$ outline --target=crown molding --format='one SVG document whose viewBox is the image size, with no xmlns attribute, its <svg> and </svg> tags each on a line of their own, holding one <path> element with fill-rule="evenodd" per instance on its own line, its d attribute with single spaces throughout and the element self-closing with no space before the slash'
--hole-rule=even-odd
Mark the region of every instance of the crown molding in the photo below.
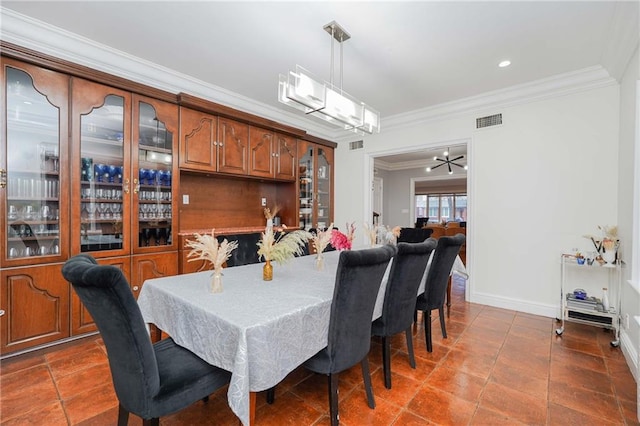
<svg viewBox="0 0 640 426">
<path fill-rule="evenodd" d="M 609 29 L 610 35 L 607 39 L 607 45 L 602 58 L 602 63 L 616 80 L 620 81 L 629 63 L 640 43 L 640 3 L 636 1 L 632 2 L 616 2 L 614 13 Z M 640 65 L 635 64 L 636 68 Z M 629 19 L 630 15 L 633 19 Z"/>
<path fill-rule="evenodd" d="M 529 103 L 546 99 L 563 96 L 574 93 L 612 85 L 617 83 L 601 65 L 586 68 L 490 92 L 413 111 L 408 113 L 391 116 L 382 120 L 382 128 L 386 131 L 451 118 L 458 116 L 489 110 L 498 110 L 502 108 Z"/>
<path fill-rule="evenodd" d="M 0 19 L 2 23 L 2 40 L 72 62 L 175 94 L 182 92 L 281 123 L 306 130 L 308 134 L 339 143 L 345 143 L 362 137 L 341 129 L 329 128 L 307 117 L 278 109 L 222 88 L 142 59 L 0 6 Z M 494 110 L 616 84 L 616 80 L 600 65 L 555 76 L 413 111 L 381 119 L 382 135 L 388 131 L 445 119 L 490 109 Z M 621 36 L 625 40 L 633 37 Z"/>
</svg>

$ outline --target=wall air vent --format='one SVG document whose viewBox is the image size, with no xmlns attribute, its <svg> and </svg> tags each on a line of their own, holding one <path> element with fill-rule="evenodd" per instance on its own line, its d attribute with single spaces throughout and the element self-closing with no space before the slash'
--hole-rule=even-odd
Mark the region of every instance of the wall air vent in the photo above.
<svg viewBox="0 0 640 426">
<path fill-rule="evenodd" d="M 350 150 L 355 150 L 362 149 L 363 147 L 363 140 L 357 140 L 359 141 L 354 141 L 350 142 L 349 147 Z"/>
<path fill-rule="evenodd" d="M 502 124 L 502 114 L 500 113 L 501 114 L 497 114 L 489 116 L 478 118 L 476 120 L 476 128 L 478 129 Z"/>
</svg>

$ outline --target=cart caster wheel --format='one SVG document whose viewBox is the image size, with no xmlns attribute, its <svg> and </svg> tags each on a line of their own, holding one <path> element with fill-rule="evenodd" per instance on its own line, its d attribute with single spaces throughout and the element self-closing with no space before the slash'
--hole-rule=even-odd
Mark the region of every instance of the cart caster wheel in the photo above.
<svg viewBox="0 0 640 426">
<path fill-rule="evenodd" d="M 564 328 L 562 327 L 555 330 L 555 331 L 558 336 L 562 335 L 564 331 Z"/>
<path fill-rule="evenodd" d="M 616 341 L 612 341 L 611 340 L 610 345 L 615 348 L 616 347 L 618 347 L 620 343 L 619 340 L 614 340 Z"/>
</svg>

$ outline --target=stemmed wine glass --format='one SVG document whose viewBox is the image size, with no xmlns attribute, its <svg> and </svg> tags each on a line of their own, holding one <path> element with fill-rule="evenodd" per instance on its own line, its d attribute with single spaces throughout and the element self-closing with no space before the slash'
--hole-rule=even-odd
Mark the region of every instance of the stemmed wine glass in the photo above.
<svg viewBox="0 0 640 426">
<path fill-rule="evenodd" d="M 86 209 L 88 213 L 88 219 L 91 220 L 95 220 L 95 213 L 97 209 L 97 205 L 94 203 L 86 203 Z"/>
<path fill-rule="evenodd" d="M 115 182 L 115 178 L 118 174 L 118 167 L 114 165 L 108 165 L 107 169 L 109 178 L 108 179 L 110 183 L 111 183 Z"/>
<path fill-rule="evenodd" d="M 148 174 L 149 170 L 147 169 L 142 168 L 140 169 L 139 170 L 139 176 L 140 184 L 144 184 L 144 179 L 148 177 Z"/>
<path fill-rule="evenodd" d="M 149 171 L 148 169 L 147 180 L 147 184 L 150 185 L 156 185 L 156 179 L 158 172 L 158 171 L 154 169 L 150 169 Z"/>
</svg>

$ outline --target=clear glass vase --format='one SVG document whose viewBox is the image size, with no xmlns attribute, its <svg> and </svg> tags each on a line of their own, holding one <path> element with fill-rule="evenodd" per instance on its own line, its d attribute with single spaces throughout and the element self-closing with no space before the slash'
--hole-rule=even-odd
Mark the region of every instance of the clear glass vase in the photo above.
<svg viewBox="0 0 640 426">
<path fill-rule="evenodd" d="M 317 252 L 315 266 L 316 270 L 323 270 L 324 268 L 324 257 L 322 252 L 319 252 L 318 254 Z"/>
<path fill-rule="evenodd" d="M 210 290 L 211 293 L 220 293 L 223 291 L 222 278 L 222 268 L 216 268 L 213 272 Z"/>
</svg>

